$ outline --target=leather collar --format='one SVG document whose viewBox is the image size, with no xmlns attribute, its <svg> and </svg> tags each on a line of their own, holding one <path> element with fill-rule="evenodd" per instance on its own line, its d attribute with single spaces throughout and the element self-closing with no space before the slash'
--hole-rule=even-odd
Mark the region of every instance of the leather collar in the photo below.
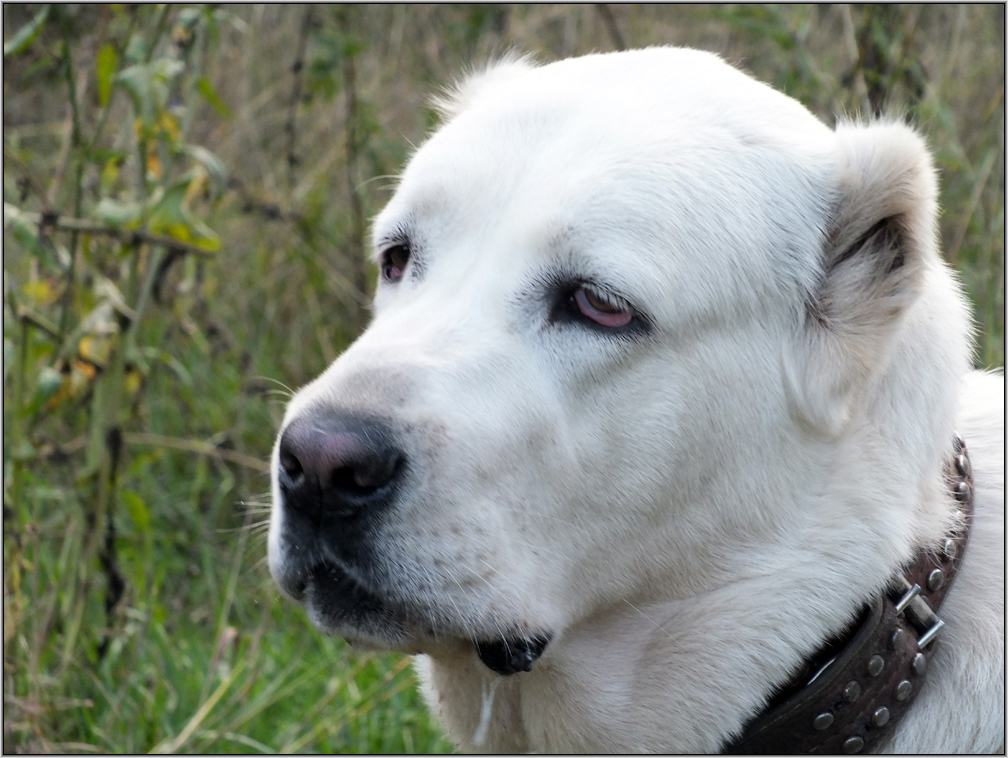
<svg viewBox="0 0 1008 758">
<path fill-rule="evenodd" d="M 921 550 L 914 561 L 895 577 L 888 591 L 871 599 L 848 631 L 822 645 L 790 682 L 777 690 L 766 709 L 747 723 L 740 736 L 724 748 L 724 753 L 755 754 L 856 753 L 873 748 L 885 735 L 890 734 L 919 691 L 927 669 L 928 650 L 945 623 L 936 615 L 961 566 L 973 522 L 973 482 L 970 462 L 964 441 L 956 434 L 953 454 L 946 467 L 946 478 L 962 518 L 960 529 L 939 544 Z"/>
</svg>

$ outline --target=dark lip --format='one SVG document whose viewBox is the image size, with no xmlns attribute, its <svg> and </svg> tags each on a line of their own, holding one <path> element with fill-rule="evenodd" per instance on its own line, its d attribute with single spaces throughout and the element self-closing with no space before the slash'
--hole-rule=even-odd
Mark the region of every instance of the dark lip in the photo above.
<svg viewBox="0 0 1008 758">
<path fill-rule="evenodd" d="M 338 602 L 340 606 L 351 607 L 369 612 L 374 611 L 389 612 L 394 610 L 386 599 L 366 586 L 349 571 L 342 566 L 330 560 L 323 560 L 316 563 L 303 573 L 296 586 L 299 601 L 304 602 L 308 599 Z"/>
<path fill-rule="evenodd" d="M 292 589 L 298 589 L 297 599 L 308 611 L 313 622 L 322 632 L 389 649 L 399 649 L 416 635 L 410 615 L 387 598 L 375 592 L 356 579 L 351 573 L 334 562 L 324 560 L 314 564 L 302 574 Z"/>
</svg>

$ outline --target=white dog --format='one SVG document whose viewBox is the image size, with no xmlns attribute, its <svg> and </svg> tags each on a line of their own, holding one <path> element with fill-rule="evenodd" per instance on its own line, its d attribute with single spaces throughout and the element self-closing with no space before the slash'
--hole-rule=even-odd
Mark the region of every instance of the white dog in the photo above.
<svg viewBox="0 0 1008 758">
<path fill-rule="evenodd" d="M 371 326 L 324 374 L 293 397 L 275 451 L 269 563 L 279 587 L 303 603 L 319 628 L 361 644 L 416 653 L 426 698 L 462 750 L 682 752 L 757 749 L 737 738 L 811 659 L 844 645 L 877 598 L 899 599 L 902 571 L 923 548 L 940 547 L 966 523 L 946 477 L 958 432 L 970 453 L 975 509 L 968 545 L 948 540 L 949 555 L 965 561 L 939 614 L 945 626 L 931 643 L 928 609 L 896 618 L 911 635 L 906 678 L 884 644 L 822 713 L 809 711 L 807 735 L 784 737 L 783 747 L 908 752 L 994 751 L 1004 748 L 1004 377 L 970 371 L 970 319 L 961 289 L 936 249 L 936 175 L 922 138 L 901 123 L 842 124 L 830 131 L 801 105 L 704 52 L 660 48 L 568 60 L 540 67 L 510 58 L 470 77 L 440 103 L 446 121 L 410 160 L 396 194 L 374 223 L 374 248 L 381 274 Z M 857 699 L 868 720 L 846 723 L 843 708 Z M 882 668 L 893 689 L 868 697 Z"/>
</svg>

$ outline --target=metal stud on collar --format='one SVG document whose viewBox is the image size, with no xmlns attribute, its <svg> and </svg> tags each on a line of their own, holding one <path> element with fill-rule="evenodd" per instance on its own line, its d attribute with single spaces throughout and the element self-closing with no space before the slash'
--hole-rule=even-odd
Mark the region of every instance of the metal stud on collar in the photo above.
<svg viewBox="0 0 1008 758">
<path fill-rule="evenodd" d="M 912 692 L 912 683 L 908 680 L 904 679 L 898 683 L 894 690 L 894 698 L 898 701 L 906 700 Z"/>
<path fill-rule="evenodd" d="M 856 680 L 851 680 L 845 687 L 842 694 L 844 699 L 847 703 L 854 703 L 860 696 L 862 691 L 861 686 Z"/>
<path fill-rule="evenodd" d="M 871 720 L 872 725 L 876 727 L 881 727 L 888 723 L 890 716 L 889 709 L 883 706 L 874 711 Z"/>
<path fill-rule="evenodd" d="M 951 539 L 946 539 L 943 546 L 943 556 L 946 561 L 951 561 L 956 558 L 957 550 L 955 541 Z"/>
<path fill-rule="evenodd" d="M 831 726 L 834 720 L 833 714 L 829 712 L 825 712 L 818 715 L 813 721 L 813 727 L 818 731 L 824 730 Z"/>
<path fill-rule="evenodd" d="M 882 672 L 885 665 L 885 659 L 880 655 L 874 655 L 869 660 L 867 666 L 867 672 L 870 677 L 878 677 Z"/>
<path fill-rule="evenodd" d="M 929 591 L 935 591 L 941 587 L 944 582 L 944 572 L 940 569 L 935 568 L 928 576 L 927 584 Z"/>
<path fill-rule="evenodd" d="M 842 747 L 845 754 L 857 754 L 864 746 L 864 741 L 862 737 L 856 735 L 850 737 L 843 743 Z"/>
</svg>

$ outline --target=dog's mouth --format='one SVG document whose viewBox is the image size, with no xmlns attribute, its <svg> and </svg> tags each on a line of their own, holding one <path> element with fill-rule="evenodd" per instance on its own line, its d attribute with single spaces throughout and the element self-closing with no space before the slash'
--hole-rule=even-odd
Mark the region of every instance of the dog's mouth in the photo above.
<svg viewBox="0 0 1008 758">
<path fill-rule="evenodd" d="M 419 646 L 423 638 L 472 637 L 464 631 L 451 629 L 434 629 L 429 621 L 430 617 L 419 609 L 410 610 L 367 587 L 339 565 L 328 561 L 323 561 L 314 565 L 296 580 L 286 585 L 287 593 L 306 606 L 313 623 L 327 633 L 343 636 L 353 642 L 363 642 L 381 647 L 394 647 L 408 650 Z M 473 646 L 480 660 L 491 670 L 503 676 L 529 671 L 541 656 L 552 638 L 552 634 L 546 632 L 534 634 L 500 635 L 493 639 L 474 641 Z M 428 618 L 427 623 L 418 623 L 417 618 Z"/>
</svg>

